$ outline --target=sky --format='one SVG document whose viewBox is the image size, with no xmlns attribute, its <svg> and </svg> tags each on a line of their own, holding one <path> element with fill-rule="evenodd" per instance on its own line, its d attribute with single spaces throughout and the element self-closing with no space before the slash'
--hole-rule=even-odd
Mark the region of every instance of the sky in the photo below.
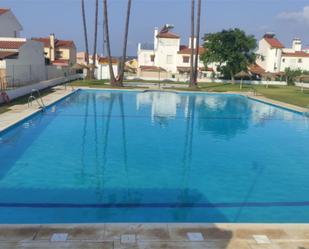
<svg viewBox="0 0 309 249">
<path fill-rule="evenodd" d="M 202 0 L 202 23 L 201 34 L 220 31 L 224 29 L 237 28 L 243 29 L 246 33 L 254 35 L 259 40 L 265 32 L 274 32 L 282 43 L 287 46 L 291 46 L 292 38 L 301 38 L 305 47 L 309 47 L 309 0 Z M 80 0 L 0 0 L 0 8 L 11 8 L 23 27 L 22 36 L 26 38 L 47 36 L 51 33 L 55 33 L 57 38 L 74 40 L 79 52 L 84 50 L 84 39 L 80 5 Z M 136 56 L 138 42 L 149 43 L 153 42 L 153 27 L 160 27 L 167 23 L 175 26 L 174 32 L 182 36 L 182 44 L 188 44 L 190 29 L 190 0 L 133 0 L 128 47 L 128 55 Z M 121 56 L 127 0 L 108 0 L 109 16 L 112 50 L 114 56 Z M 86 4 L 90 51 L 93 47 L 95 0 L 85 0 Z M 98 52 L 103 53 L 103 31 L 102 0 L 100 0 L 100 10 Z"/>
</svg>

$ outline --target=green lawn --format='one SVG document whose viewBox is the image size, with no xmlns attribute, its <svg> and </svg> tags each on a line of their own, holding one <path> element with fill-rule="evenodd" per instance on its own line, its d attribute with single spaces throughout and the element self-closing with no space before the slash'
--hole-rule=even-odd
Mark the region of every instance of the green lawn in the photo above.
<svg viewBox="0 0 309 249">
<path fill-rule="evenodd" d="M 232 85 L 230 84 L 220 84 L 213 83 L 209 84 L 201 84 L 201 91 L 218 92 L 244 92 L 253 91 L 266 97 L 271 99 L 299 106 L 309 108 L 309 89 L 304 90 L 302 93 L 300 87 L 290 86 L 270 86 L 267 88 L 264 86 L 244 85 L 242 89 L 240 90 L 239 84 Z"/>
</svg>

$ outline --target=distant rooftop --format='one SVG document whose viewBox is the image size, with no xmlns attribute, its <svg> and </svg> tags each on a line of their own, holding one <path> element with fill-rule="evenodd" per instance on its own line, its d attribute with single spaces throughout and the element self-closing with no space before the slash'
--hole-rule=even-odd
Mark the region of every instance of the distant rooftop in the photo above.
<svg viewBox="0 0 309 249">
<path fill-rule="evenodd" d="M 9 9 L 0 8 L 0 15 L 1 15 L 9 11 Z"/>
</svg>

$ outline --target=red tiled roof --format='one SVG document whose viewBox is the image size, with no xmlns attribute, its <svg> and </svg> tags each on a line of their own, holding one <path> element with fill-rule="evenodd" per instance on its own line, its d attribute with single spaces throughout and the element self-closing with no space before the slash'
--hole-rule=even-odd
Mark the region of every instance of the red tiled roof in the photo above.
<svg viewBox="0 0 309 249">
<path fill-rule="evenodd" d="M 166 71 L 165 69 L 161 67 L 151 66 L 140 66 L 140 69 L 143 71 L 152 71 L 156 72 L 161 71 Z"/>
<path fill-rule="evenodd" d="M 0 51 L 0 59 L 3 59 L 8 58 L 13 56 L 17 56 L 18 54 L 18 52 L 3 51 Z"/>
<path fill-rule="evenodd" d="M 53 61 L 52 64 L 58 66 L 56 65 L 61 66 L 68 66 L 69 64 L 69 60 L 61 59 L 60 59 Z"/>
<path fill-rule="evenodd" d="M 61 40 L 55 39 L 55 47 L 58 48 L 68 48 L 75 47 L 74 41 L 68 40 Z M 38 41 L 44 43 L 44 47 L 50 47 L 50 38 L 33 38 L 32 40 Z"/>
<path fill-rule="evenodd" d="M 157 36 L 157 38 L 161 38 L 174 39 L 181 39 L 179 38 L 181 37 L 176 34 L 169 32 L 160 32 Z"/>
<path fill-rule="evenodd" d="M 99 63 L 102 64 L 108 64 L 109 62 L 108 57 L 100 57 L 99 59 Z M 112 58 L 112 64 L 117 65 L 118 63 L 118 59 L 114 58 Z"/>
<path fill-rule="evenodd" d="M 282 56 L 285 57 L 309 57 L 309 53 L 308 53 L 302 51 L 298 51 L 300 52 L 288 53 L 283 53 Z"/>
<path fill-rule="evenodd" d="M 265 73 L 265 71 L 262 67 L 255 63 L 256 64 L 253 64 L 249 66 L 249 70 L 250 72 L 255 74 L 260 75 Z"/>
<path fill-rule="evenodd" d="M 179 50 L 178 54 L 186 54 L 190 55 L 191 53 L 191 48 L 186 47 L 182 46 L 180 46 L 180 52 Z M 199 49 L 199 55 L 203 54 L 205 52 L 205 48 L 201 47 Z M 194 52 L 195 54 L 195 50 L 194 48 Z"/>
<path fill-rule="evenodd" d="M 0 41 L 0 49 L 18 49 L 27 42 L 21 41 Z"/>
<path fill-rule="evenodd" d="M 277 49 L 284 48 L 284 46 L 277 38 L 273 37 L 272 38 L 270 37 L 264 37 L 265 41 L 273 48 L 279 48 Z"/>
<path fill-rule="evenodd" d="M 1 15 L 9 11 L 9 9 L 6 9 L 0 8 L 0 15 Z"/>
</svg>

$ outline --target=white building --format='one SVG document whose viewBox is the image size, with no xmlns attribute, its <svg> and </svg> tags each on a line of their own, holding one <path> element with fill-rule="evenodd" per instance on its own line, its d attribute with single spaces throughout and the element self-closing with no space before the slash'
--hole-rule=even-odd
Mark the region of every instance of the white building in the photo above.
<svg viewBox="0 0 309 249">
<path fill-rule="evenodd" d="M 286 68 L 306 70 L 309 70 L 309 51 L 302 48 L 302 43 L 300 39 L 294 39 L 291 48 L 287 48 L 276 38 L 274 34 L 265 34 L 261 41 L 259 43 L 259 47 L 257 53 L 260 56 L 257 60 L 257 64 L 261 67 L 267 72 L 274 73 L 279 73 L 284 72 Z"/>
<path fill-rule="evenodd" d="M 100 80 L 105 80 L 110 79 L 110 72 L 109 68 L 108 57 L 100 57 L 99 55 L 95 55 L 95 71 L 94 75 L 95 79 Z M 77 62 L 78 64 L 86 66 L 87 64 L 87 56 L 85 52 L 78 52 L 77 55 Z M 118 71 L 119 60 L 116 58 L 112 58 L 112 65 L 115 78 L 116 77 L 117 77 L 119 72 Z M 92 65 L 93 63 L 93 56 L 89 54 L 89 64 Z M 87 74 L 87 69 L 84 69 L 84 76 L 88 75 Z"/>
<path fill-rule="evenodd" d="M 0 8 L 0 37 L 20 37 L 20 32 L 22 31 L 22 27 L 21 25 L 15 16 L 11 11 L 10 9 L 6 9 Z"/>
<path fill-rule="evenodd" d="M 155 28 L 154 35 L 154 44 L 138 44 L 138 77 L 148 79 L 160 79 L 188 80 L 190 72 L 190 56 L 192 48 L 196 49 L 194 41 L 193 47 L 190 38 L 188 45 L 181 45 L 181 38 L 176 34 L 170 32 L 170 25 L 165 25 L 163 29 L 159 32 L 157 28 Z M 206 77 L 210 77 L 214 71 L 213 67 L 207 68 L 205 69 L 203 62 L 198 59 L 199 75 L 199 79 Z M 199 47 L 199 56 L 204 52 L 204 47 Z"/>
<path fill-rule="evenodd" d="M 101 80 L 105 80 L 110 79 L 110 73 L 108 59 L 107 57 L 98 57 L 96 61 L 96 66 L 95 75 L 96 79 Z M 118 66 L 119 62 L 118 59 L 114 58 L 112 58 L 112 65 L 115 78 L 116 77 L 118 76 Z"/>
<path fill-rule="evenodd" d="M 29 40 L 24 39 L 26 38 L 6 38 L 0 37 L 0 79 L 3 84 L 23 84 L 30 82 L 34 82 L 44 80 L 46 79 L 46 75 L 45 60 L 43 51 L 43 44 L 40 42 Z"/>
</svg>

